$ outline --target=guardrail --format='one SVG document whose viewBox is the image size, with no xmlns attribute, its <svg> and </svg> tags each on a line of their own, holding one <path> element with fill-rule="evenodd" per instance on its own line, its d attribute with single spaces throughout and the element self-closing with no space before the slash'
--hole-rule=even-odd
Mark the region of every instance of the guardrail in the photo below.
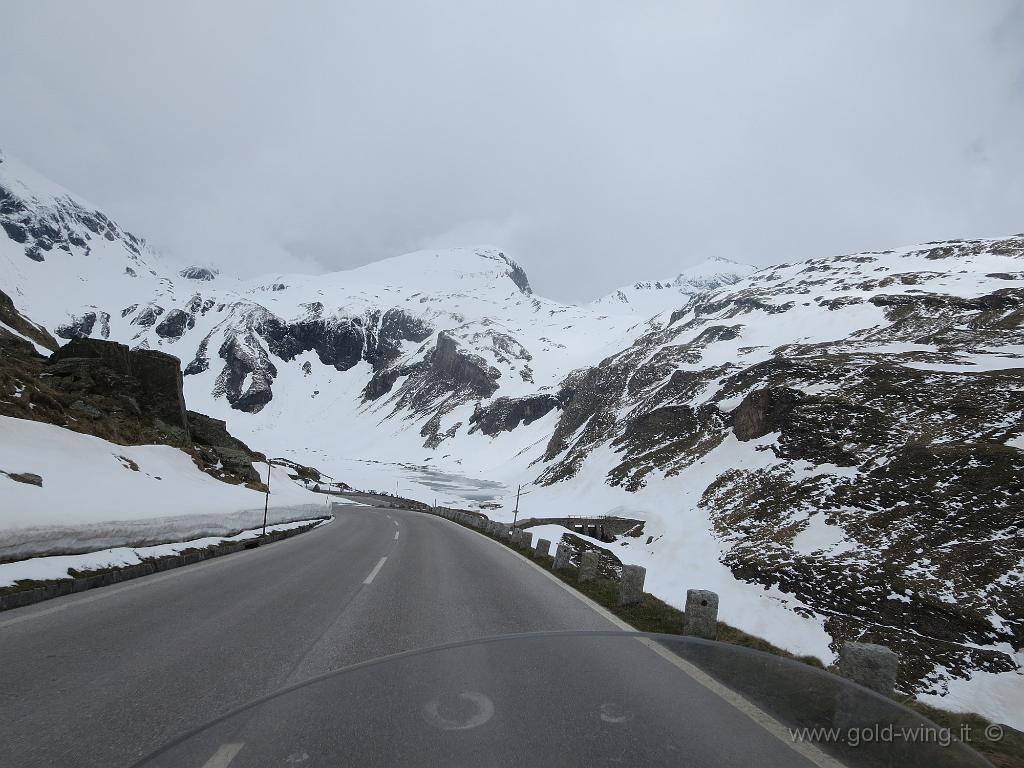
<svg viewBox="0 0 1024 768">
<path fill-rule="evenodd" d="M 899 661 L 897 654 L 887 647 L 868 643 L 846 642 L 840 646 L 835 672 L 839 675 L 889 698 L 894 698 Z M 533 536 L 521 530 L 522 520 L 513 529 L 511 525 L 489 520 L 486 516 L 442 508 L 427 508 L 427 512 L 480 531 L 486 535 L 510 546 L 521 554 L 526 551 L 533 560 L 549 557 L 551 541 L 544 539 L 538 540 L 535 547 L 531 546 Z M 682 634 L 717 641 L 719 595 L 711 590 L 691 589 L 686 592 Z M 621 607 L 640 603 L 643 599 L 646 569 L 638 565 L 623 564 L 617 590 L 617 604 Z M 576 581 L 583 583 L 597 579 L 599 552 L 587 551 L 580 555 Z M 572 568 L 570 545 L 558 541 L 551 566 L 555 572 Z M 848 706 L 844 704 L 837 709 L 837 724 L 845 726 L 855 721 L 857 710 L 853 703 Z M 566 516 L 544 521 L 612 519 L 633 522 L 625 518 Z"/>
</svg>

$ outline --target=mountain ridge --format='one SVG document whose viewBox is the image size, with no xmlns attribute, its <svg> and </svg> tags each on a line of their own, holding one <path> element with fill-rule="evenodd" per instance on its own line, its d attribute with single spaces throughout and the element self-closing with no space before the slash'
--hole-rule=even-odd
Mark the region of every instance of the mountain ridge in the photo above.
<svg viewBox="0 0 1024 768">
<path fill-rule="evenodd" d="M 60 337 L 97 336 L 180 356 L 190 403 L 227 421 L 250 444 L 348 478 L 356 471 L 376 478 L 370 459 L 409 473 L 419 494 L 456 492 L 450 479 L 433 485 L 422 478 L 480 477 L 479 488 L 529 486 L 531 511 L 579 509 L 646 519 L 650 539 L 619 542 L 622 559 L 647 565 L 652 589 L 671 598 L 696 585 L 721 592 L 724 619 L 790 649 L 826 657 L 846 639 L 872 640 L 892 646 L 906 659 L 900 685 L 923 696 L 950 697 L 981 712 L 1013 712 L 1019 698 L 1024 627 L 1019 499 L 1024 493 L 1024 236 L 948 241 L 754 268 L 738 265 L 632 285 L 624 301 L 605 297 L 586 305 L 566 305 L 535 295 L 522 268 L 494 247 L 424 251 L 325 276 L 275 275 L 244 282 L 200 267 L 190 276 L 166 273 L 146 244 L 85 207 L 20 208 L 0 183 L 0 219 L 27 236 L 0 238 L 0 262 L 25 313 Z"/>
</svg>

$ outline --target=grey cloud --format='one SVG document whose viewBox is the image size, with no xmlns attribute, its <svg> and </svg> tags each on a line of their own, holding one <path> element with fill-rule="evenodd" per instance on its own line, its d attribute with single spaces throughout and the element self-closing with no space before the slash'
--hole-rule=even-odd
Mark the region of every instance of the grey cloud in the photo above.
<svg viewBox="0 0 1024 768">
<path fill-rule="evenodd" d="M 525 265 L 539 293 L 581 301 L 633 280 L 666 276 L 713 254 L 759 264 L 949 237 L 1006 234 L 1024 229 L 1024 13 L 1016 2 L 708 3 L 565 0 L 561 2 L 267 2 L 40 2 L 7 7 L 0 35 L 1 146 L 96 203 L 178 261 L 211 263 L 240 273 L 339 269 L 421 247 L 489 242 L 504 247 Z"/>
</svg>

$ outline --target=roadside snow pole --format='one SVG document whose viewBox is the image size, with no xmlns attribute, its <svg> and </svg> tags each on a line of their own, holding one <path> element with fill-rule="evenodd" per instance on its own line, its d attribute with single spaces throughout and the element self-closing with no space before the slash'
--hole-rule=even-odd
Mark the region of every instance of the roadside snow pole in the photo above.
<svg viewBox="0 0 1024 768">
<path fill-rule="evenodd" d="M 550 540 L 544 539 L 538 539 L 534 553 L 534 558 L 537 558 L 549 555 L 551 543 Z"/>
<path fill-rule="evenodd" d="M 570 548 L 566 544 L 559 542 L 556 549 L 553 566 L 553 570 L 559 570 L 567 568 L 570 566 Z"/>
<path fill-rule="evenodd" d="M 265 506 L 262 531 L 261 533 L 261 537 L 266 535 L 267 515 L 268 517 L 269 500 L 271 476 L 271 469 L 272 463 L 268 457 L 267 464 L 268 462 L 268 469 L 267 488 L 265 498 Z"/>
<path fill-rule="evenodd" d="M 622 606 L 641 602 L 642 598 L 646 569 L 637 565 L 624 565 L 618 591 L 618 605 Z"/>
<path fill-rule="evenodd" d="M 867 643 L 848 642 L 843 644 L 840 650 L 837 668 L 839 675 L 889 698 L 894 697 L 898 666 L 898 655 L 885 646 Z"/>
<path fill-rule="evenodd" d="M 715 592 L 704 590 L 687 590 L 683 634 L 711 640 L 715 640 L 717 636 L 717 618 L 719 602 L 719 597 Z"/>
<path fill-rule="evenodd" d="M 599 559 L 599 553 L 595 550 L 582 553 L 580 560 L 580 569 L 578 575 L 578 582 L 590 582 L 596 578 Z"/>
<path fill-rule="evenodd" d="M 526 531 L 522 531 L 519 542 L 520 547 L 529 549 L 532 544 L 532 533 Z"/>
</svg>

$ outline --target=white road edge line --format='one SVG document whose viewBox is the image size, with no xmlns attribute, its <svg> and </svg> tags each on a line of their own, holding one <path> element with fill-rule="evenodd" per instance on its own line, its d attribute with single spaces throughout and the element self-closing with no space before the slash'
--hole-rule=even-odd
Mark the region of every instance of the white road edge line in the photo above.
<svg viewBox="0 0 1024 768">
<path fill-rule="evenodd" d="M 366 578 L 363 583 L 365 585 L 371 584 L 385 563 L 388 558 L 385 556 L 380 559 L 380 560 L 374 568 Z"/>
<path fill-rule="evenodd" d="M 770 715 L 736 692 L 723 685 L 694 665 L 677 656 L 656 642 L 644 637 L 635 639 L 664 659 L 712 693 L 718 696 L 786 745 L 820 768 L 847 768 L 843 764 L 810 743 L 793 741 L 788 729 Z M 448 521 L 496 545 L 513 557 L 531 567 L 589 607 L 618 628 L 631 632 L 638 630 L 534 562 L 478 531 L 462 526 L 454 521 Z"/>
<path fill-rule="evenodd" d="M 394 536 L 394 540 L 398 540 L 399 538 L 400 531 L 396 531 Z"/>
<path fill-rule="evenodd" d="M 228 743 L 221 746 L 217 751 L 203 766 L 203 768 L 227 768 L 244 745 L 243 743 Z"/>
<path fill-rule="evenodd" d="M 393 521 L 393 522 L 396 527 L 398 527 L 398 523 L 397 521 Z"/>
</svg>

